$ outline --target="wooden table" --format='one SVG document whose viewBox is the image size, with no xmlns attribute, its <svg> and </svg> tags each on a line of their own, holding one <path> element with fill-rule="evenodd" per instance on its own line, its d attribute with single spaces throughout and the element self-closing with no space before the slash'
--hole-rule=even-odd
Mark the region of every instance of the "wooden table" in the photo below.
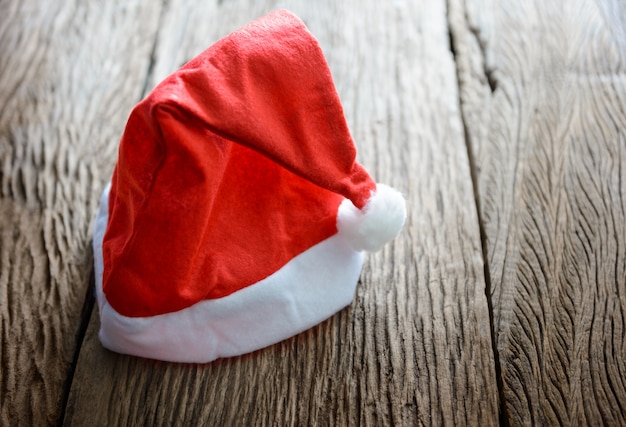
<svg viewBox="0 0 626 427">
<path fill-rule="evenodd" d="M 626 4 L 620 0 L 519 1 L 453 0 L 248 1 L 244 0 L 0 1 L 0 425 L 496 425 L 626 425 Z M 178 365 L 118 355 L 103 349 L 97 339 L 98 315 L 93 299 L 92 226 L 99 195 L 114 166 L 118 142 L 131 107 L 166 75 L 231 30 L 279 6 L 299 14 L 319 40 L 329 61 L 362 162 L 377 180 L 401 189 L 409 200 L 409 218 L 402 235 L 380 253 L 368 255 L 353 304 L 324 323 L 289 340 L 246 356 L 200 365 Z"/>
</svg>

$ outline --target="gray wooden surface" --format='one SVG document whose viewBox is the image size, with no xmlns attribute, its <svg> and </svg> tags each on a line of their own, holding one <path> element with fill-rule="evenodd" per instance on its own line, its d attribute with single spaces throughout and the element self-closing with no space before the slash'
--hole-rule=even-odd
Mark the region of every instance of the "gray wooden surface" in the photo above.
<svg viewBox="0 0 626 427">
<path fill-rule="evenodd" d="M 0 409 L 0 425 L 437 425 L 626 424 L 626 347 L 624 317 L 626 306 L 626 32 L 626 6 L 618 0 L 572 0 L 566 4 L 483 0 L 308 1 L 74 1 L 46 2 L 0 0 Z M 91 226 L 100 193 L 114 166 L 118 141 L 131 107 L 166 75 L 228 32 L 280 6 L 299 14 L 319 40 L 326 55 L 359 150 L 359 158 L 378 181 L 389 183 L 407 194 L 409 217 L 404 232 L 381 252 L 368 256 L 353 304 L 324 323 L 289 340 L 245 356 L 202 365 L 173 364 L 123 356 L 104 350 L 97 340 L 98 316 L 92 294 Z"/>
<path fill-rule="evenodd" d="M 607 0 L 572 0 L 564 3 L 536 0 L 524 2 L 496 2 L 488 0 L 453 1 L 450 12 L 459 76 L 464 121 L 473 158 L 491 300 L 503 402 L 502 411 L 511 424 L 626 425 L 626 37 L 626 2 Z"/>
<path fill-rule="evenodd" d="M 92 273 L 91 222 L 99 200 L 98 195 L 111 172 L 116 155 L 116 145 L 128 113 L 141 94 L 157 27 L 158 10 L 147 2 L 31 1 L 1 0 L 0 5 L 0 225 L 0 425 L 55 425 L 61 416 L 71 382 L 74 359 L 81 342 L 81 327 L 91 300 L 89 285 Z"/>
</svg>

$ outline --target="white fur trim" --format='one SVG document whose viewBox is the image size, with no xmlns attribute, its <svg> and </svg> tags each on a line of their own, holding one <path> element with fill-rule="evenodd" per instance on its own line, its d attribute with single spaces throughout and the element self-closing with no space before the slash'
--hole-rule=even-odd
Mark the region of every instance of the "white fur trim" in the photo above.
<svg viewBox="0 0 626 427">
<path fill-rule="evenodd" d="M 222 298 L 203 301 L 180 311 L 149 317 L 126 317 L 115 311 L 107 301 L 102 289 L 103 260 L 102 243 L 108 220 L 108 201 L 109 187 L 104 191 L 95 224 L 94 243 L 96 290 L 101 322 L 99 337 L 105 347 L 117 352 L 167 361 L 205 363 L 221 357 L 241 355 L 276 343 L 299 333 L 321 322 L 349 304 L 352 300 L 363 262 L 363 254 L 353 250 L 341 235 L 336 234 L 297 256 L 274 274 L 255 284 Z"/>
<path fill-rule="evenodd" d="M 403 226 L 406 219 L 406 205 L 404 197 L 396 190 L 384 184 L 378 183 L 376 191 L 371 196 L 365 207 L 361 210 L 357 209 L 350 200 L 346 199 L 340 205 L 337 217 L 337 227 L 340 235 L 344 236 L 350 243 L 354 249 L 360 251 L 364 250 L 372 252 L 378 251 L 388 242 L 398 235 Z"/>
</svg>

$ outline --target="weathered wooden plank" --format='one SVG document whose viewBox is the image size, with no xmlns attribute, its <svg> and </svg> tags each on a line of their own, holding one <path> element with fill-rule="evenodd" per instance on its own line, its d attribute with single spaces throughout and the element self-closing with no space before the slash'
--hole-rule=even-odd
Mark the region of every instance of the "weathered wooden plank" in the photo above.
<svg viewBox="0 0 626 427">
<path fill-rule="evenodd" d="M 611 0 L 576 0 L 571 2 L 456 0 L 451 2 L 450 19 L 461 87 L 463 114 L 475 162 L 481 218 L 493 301 L 494 324 L 503 390 L 503 409 L 511 425 L 547 424 L 584 425 L 625 425 L 626 421 L 626 113 L 626 8 L 623 2 Z"/>
<path fill-rule="evenodd" d="M 409 198 L 409 219 L 404 233 L 381 253 L 369 255 L 353 305 L 320 325 L 296 337 L 247 356 L 216 361 L 206 365 L 178 365 L 122 356 L 103 350 L 97 339 L 98 317 L 95 309 L 79 358 L 66 413 L 65 425 L 312 425 L 418 425 L 495 425 L 498 420 L 497 394 L 478 223 L 460 114 L 454 64 L 449 50 L 444 2 L 369 1 L 271 2 L 261 7 L 254 1 L 190 2 L 169 0 L 158 40 L 150 86 L 220 37 L 276 6 L 287 7 L 302 17 L 320 41 L 327 56 L 360 151 L 360 159 L 378 180 L 402 189 Z"/>
<path fill-rule="evenodd" d="M 86 1 L 43 2 L 31 1 L 1 1 L 0 6 L 0 168 L 0 348 L 0 425 L 56 425 L 62 415 L 81 327 L 81 313 L 87 294 L 92 267 L 90 223 L 104 183 L 111 171 L 116 154 L 115 147 L 130 107 L 139 98 L 158 19 L 158 8 L 136 2 Z"/>
</svg>

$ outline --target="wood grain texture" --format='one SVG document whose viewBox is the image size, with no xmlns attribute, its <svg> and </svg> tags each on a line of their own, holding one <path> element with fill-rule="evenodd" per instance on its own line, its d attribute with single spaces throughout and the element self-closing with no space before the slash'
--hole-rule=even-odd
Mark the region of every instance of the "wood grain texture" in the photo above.
<svg viewBox="0 0 626 427">
<path fill-rule="evenodd" d="M 465 0 L 451 0 L 449 15 L 457 61 L 464 120 L 475 166 L 479 208 L 489 274 L 504 412 L 511 425 L 626 425 L 626 59 L 626 5 L 616 0 L 577 0 L 568 2 Z"/>
<path fill-rule="evenodd" d="M 255 1 L 199 2 L 172 0 L 165 2 L 148 87 L 225 34 L 276 7 L 285 7 L 300 15 L 320 41 L 328 59 L 363 162 L 379 182 L 386 182 L 406 193 L 409 203 L 409 219 L 403 234 L 380 253 L 368 256 L 353 304 L 324 323 L 286 341 L 243 357 L 219 360 L 207 365 L 177 365 L 118 355 L 104 350 L 97 339 L 98 313 L 94 310 L 78 361 L 66 412 L 65 425 L 495 425 L 498 421 L 497 391 L 477 215 L 459 109 L 455 67 L 448 46 L 445 2 L 371 1 L 268 2 L 260 8 Z"/>
<path fill-rule="evenodd" d="M 78 1 L 42 2 L 25 1 L 0 1 L 0 182 L 0 403 L 0 425 L 57 425 L 62 414 L 81 328 L 81 312 L 86 299 L 92 267 L 90 224 L 105 180 L 111 172 L 116 153 L 115 142 L 119 137 L 129 109 L 139 97 L 145 76 L 159 9 L 138 3 Z"/>
</svg>

